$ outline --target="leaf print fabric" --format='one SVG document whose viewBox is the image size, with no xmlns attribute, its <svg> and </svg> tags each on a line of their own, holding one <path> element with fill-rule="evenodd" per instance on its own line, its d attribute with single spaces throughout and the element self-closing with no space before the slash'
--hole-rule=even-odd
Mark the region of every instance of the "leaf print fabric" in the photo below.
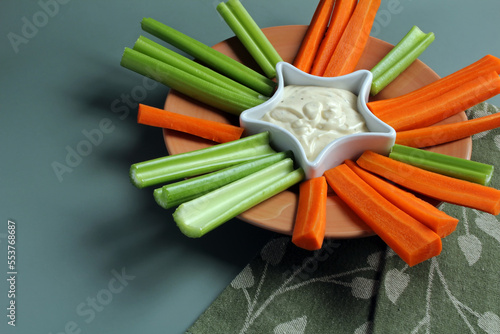
<svg viewBox="0 0 500 334">
<path fill-rule="evenodd" d="M 386 252 L 386 246 L 378 237 L 372 238 L 348 240 L 326 240 L 322 249 L 314 252 L 305 251 L 296 247 L 289 237 L 279 236 L 266 244 L 259 255 L 236 276 L 231 283 L 188 331 L 189 334 L 214 333 L 256 334 L 269 333 L 351 333 L 368 334 L 372 326 L 369 321 L 379 286 L 379 276 Z"/>
<path fill-rule="evenodd" d="M 474 265 L 481 257 L 482 249 L 482 244 L 479 238 L 474 235 L 470 233 L 468 220 L 467 217 L 467 212 L 465 208 L 463 208 L 463 216 L 462 223 L 464 227 L 465 234 L 458 236 L 458 244 L 461 250 L 468 262 L 470 266 Z M 493 217 L 493 219 L 497 219 Z"/>
<path fill-rule="evenodd" d="M 404 291 L 407 287 L 409 283 L 410 279 L 410 275 L 401 270 L 394 268 L 389 270 L 386 275 L 384 281 L 384 286 L 388 299 L 395 305 L 399 297 Z"/>
<path fill-rule="evenodd" d="M 445 203 L 440 208 L 460 220 L 455 232 L 443 239 L 443 251 L 439 256 L 410 268 L 377 237 L 348 240 L 326 240 L 323 249 L 313 252 L 297 249 L 288 236 L 278 235 L 264 246 L 258 256 L 248 264 L 186 333 L 191 334 L 219 333 L 224 334 L 301 333 L 406 334 L 477 333 L 500 334 L 500 218 L 479 211 Z M 473 136 L 472 160 L 495 165 L 499 170 L 495 172 L 490 185 L 500 190 L 500 128 Z M 469 119 L 500 111 L 497 107 L 484 103 L 466 111 Z"/>
<path fill-rule="evenodd" d="M 283 323 L 275 327 L 274 332 L 276 334 L 301 334 L 305 333 L 305 329 L 307 324 L 307 317 L 304 316 L 293 320 L 289 322 Z"/>
</svg>

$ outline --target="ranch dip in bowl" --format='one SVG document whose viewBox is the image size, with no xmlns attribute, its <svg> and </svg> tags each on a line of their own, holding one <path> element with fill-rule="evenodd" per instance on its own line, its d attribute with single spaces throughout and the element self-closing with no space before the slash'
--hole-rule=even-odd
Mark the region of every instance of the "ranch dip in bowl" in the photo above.
<svg viewBox="0 0 500 334">
<path fill-rule="evenodd" d="M 308 74 L 285 62 L 279 62 L 276 67 L 278 86 L 276 91 L 270 99 L 258 106 L 244 111 L 240 116 L 240 124 L 248 135 L 266 131 L 270 133 L 271 145 L 278 151 L 291 150 L 298 165 L 303 168 L 307 179 L 320 176 L 328 169 L 337 166 L 347 159 L 355 159 L 366 150 L 371 150 L 381 154 L 388 154 L 395 141 L 396 131 L 373 115 L 366 105 L 369 95 L 372 78 L 371 71 L 359 70 L 350 74 L 338 77 L 320 77 Z"/>
<path fill-rule="evenodd" d="M 335 139 L 351 134 L 369 131 L 363 116 L 357 111 L 357 95 L 348 90 L 330 87 L 318 86 L 286 85 L 283 91 L 283 97 L 279 104 L 273 109 L 264 114 L 262 120 L 275 124 L 286 129 L 298 139 L 302 146 L 309 161 L 313 161 L 323 149 Z"/>
</svg>

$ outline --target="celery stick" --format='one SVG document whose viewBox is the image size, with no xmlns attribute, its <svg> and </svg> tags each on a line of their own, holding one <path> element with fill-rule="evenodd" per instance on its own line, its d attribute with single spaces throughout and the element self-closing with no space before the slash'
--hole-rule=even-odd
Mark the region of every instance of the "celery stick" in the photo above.
<svg viewBox="0 0 500 334">
<path fill-rule="evenodd" d="M 239 0 L 230 0 L 226 3 L 219 3 L 217 9 L 226 22 L 249 52 L 260 66 L 266 75 L 270 78 L 276 77 L 276 63 L 283 61 L 280 55 L 248 12 Z"/>
<path fill-rule="evenodd" d="M 209 67 L 249 87 L 268 97 L 272 95 L 276 86 L 275 82 L 245 65 L 222 53 L 182 33 L 151 18 L 144 18 L 141 23 L 142 29 L 183 51 L 195 58 Z"/>
<path fill-rule="evenodd" d="M 237 93 L 267 100 L 263 95 L 213 70 L 175 52 L 143 36 L 140 36 L 134 45 L 133 49 L 137 51 L 166 63 L 179 69 L 201 78 L 207 81 Z"/>
<path fill-rule="evenodd" d="M 248 12 L 244 7 L 239 0 L 229 0 L 227 4 L 239 21 L 245 28 L 257 45 L 259 45 L 262 51 L 273 65 L 275 67 L 277 63 L 283 61 L 280 55 Z"/>
<path fill-rule="evenodd" d="M 293 161 L 289 157 L 263 169 L 215 190 L 195 199 L 180 205 L 173 214 L 174 219 L 183 234 L 189 237 L 195 238 L 200 237 L 229 220 L 233 218 L 254 206 L 303 180 L 304 174 L 302 168 L 293 170 Z"/>
<path fill-rule="evenodd" d="M 434 33 L 423 33 L 417 26 L 413 26 L 410 30 L 396 46 L 377 64 L 371 69 L 373 76 L 371 91 L 371 95 L 373 96 L 377 94 L 398 76 L 416 60 L 435 39 Z"/>
<path fill-rule="evenodd" d="M 271 63 L 266 56 L 262 51 L 260 47 L 238 20 L 234 14 L 224 2 L 220 2 L 216 8 L 217 10 L 225 21 L 241 42 L 263 71 L 269 78 L 274 78 L 276 75 L 275 65 L 271 64 Z"/>
<path fill-rule="evenodd" d="M 163 157 L 133 164 L 130 169 L 130 177 L 132 182 L 136 187 L 141 188 L 203 174 L 255 159 L 269 154 L 276 153 L 269 145 L 269 132 L 263 132 L 233 141 L 216 145 L 193 151 Z"/>
<path fill-rule="evenodd" d="M 488 185 L 494 171 L 494 166 L 478 162 L 425 150 L 420 149 L 397 144 L 395 144 L 392 149 L 389 155 L 390 158 L 437 173 L 477 183 L 484 185 Z"/>
<path fill-rule="evenodd" d="M 132 49 L 126 48 L 123 54 L 121 61 L 122 66 L 140 74 L 151 78 L 168 86 L 173 89 L 182 93 L 194 99 L 213 107 L 232 114 L 239 115 L 242 111 L 256 106 L 264 102 L 264 99 L 240 94 L 216 85 L 149 56 Z"/>
<path fill-rule="evenodd" d="M 223 186 L 231 182 L 235 181 L 284 159 L 293 155 L 289 151 L 272 154 L 256 160 L 240 164 L 207 174 L 166 185 L 160 188 L 154 189 L 154 197 L 157 203 L 162 207 L 166 209 L 171 208 L 198 197 Z"/>
</svg>

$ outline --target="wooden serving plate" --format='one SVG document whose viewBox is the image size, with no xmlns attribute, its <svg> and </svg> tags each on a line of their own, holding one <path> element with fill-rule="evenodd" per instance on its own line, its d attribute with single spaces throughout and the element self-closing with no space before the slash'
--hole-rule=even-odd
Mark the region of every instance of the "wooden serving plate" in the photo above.
<svg viewBox="0 0 500 334">
<path fill-rule="evenodd" d="M 241 220 L 262 228 L 288 235 L 292 233 L 298 196 L 297 192 L 292 189 L 283 192 L 269 199 L 238 216 Z M 332 238 L 356 238 L 370 236 L 375 233 L 351 211 L 336 195 L 332 194 L 328 197 L 327 206 L 327 221 L 325 237 Z M 439 79 L 438 75 L 429 67 L 419 60 L 417 60 L 394 81 L 375 97 L 378 99 L 384 99 L 398 96 L 414 90 Z M 212 108 L 193 100 L 178 92 L 171 90 L 167 96 L 164 109 L 196 117 L 232 124 L 239 125 L 239 121 L 237 117 Z M 292 25 L 264 28 L 263 31 L 285 61 L 292 63 L 303 37 L 307 29 L 306 25 Z M 214 145 L 214 143 L 191 135 L 164 129 L 163 132 L 165 144 L 170 154 L 175 154 L 195 150 Z M 376 38 L 371 37 L 356 69 L 370 69 L 384 56 L 390 51 L 393 45 Z M 236 37 L 217 43 L 213 48 L 257 70 L 259 68 Z M 472 147 L 471 137 L 461 140 L 433 147 L 429 150 L 462 158 L 470 159 Z M 466 120 L 466 114 L 462 112 L 445 120 L 440 123 L 451 123 Z"/>
</svg>

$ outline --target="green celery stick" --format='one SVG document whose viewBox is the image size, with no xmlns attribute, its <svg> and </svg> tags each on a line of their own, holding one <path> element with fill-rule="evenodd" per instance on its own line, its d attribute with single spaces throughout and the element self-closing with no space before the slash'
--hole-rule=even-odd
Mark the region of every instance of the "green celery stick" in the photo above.
<svg viewBox="0 0 500 334">
<path fill-rule="evenodd" d="M 227 4 L 232 11 L 251 36 L 254 41 L 261 47 L 262 51 L 273 65 L 275 67 L 277 63 L 283 61 L 280 55 L 248 12 L 244 7 L 239 0 L 228 0 Z"/>
<path fill-rule="evenodd" d="M 268 155 L 262 158 L 233 166 L 217 171 L 196 177 L 169 184 L 154 190 L 154 197 L 157 203 L 162 207 L 166 209 L 174 207 L 205 194 L 229 183 L 235 181 L 293 155 L 288 151 Z"/>
<path fill-rule="evenodd" d="M 396 46 L 383 58 L 371 70 L 373 77 L 371 89 L 371 95 L 373 96 L 377 94 L 389 84 L 416 60 L 435 39 L 434 33 L 423 33 L 417 26 L 413 26 L 410 30 Z"/>
<path fill-rule="evenodd" d="M 392 149 L 389 155 L 390 158 L 427 170 L 452 177 L 457 178 L 485 185 L 489 185 L 495 166 L 478 162 L 425 150 L 397 144 L 395 144 Z"/>
<path fill-rule="evenodd" d="M 283 61 L 280 55 L 248 12 L 239 0 L 230 0 L 226 3 L 220 3 L 217 8 L 219 12 L 239 39 L 261 67 L 265 74 L 270 78 L 276 77 L 276 63 Z"/>
<path fill-rule="evenodd" d="M 304 179 L 304 171 L 300 168 L 294 170 L 293 162 L 289 157 L 261 170 L 251 174 L 239 180 L 235 181 L 195 199 L 181 204 L 172 215 L 182 233 L 189 237 L 195 238 L 200 237 L 217 227 L 254 206 L 288 188 Z"/>
<path fill-rule="evenodd" d="M 273 66 L 256 42 L 241 23 L 236 17 L 229 7 L 223 1 L 216 6 L 217 10 L 225 21 L 260 67 L 266 75 L 270 78 L 274 78 L 276 75 L 275 65 Z"/>
<path fill-rule="evenodd" d="M 171 88 L 208 105 L 221 110 L 232 114 L 239 115 L 242 111 L 257 106 L 266 100 L 259 98 L 240 94 L 209 82 L 149 56 L 135 50 L 126 47 L 121 60 L 121 66 L 160 82 Z"/>
<path fill-rule="evenodd" d="M 263 95 L 215 71 L 175 52 L 143 36 L 140 36 L 134 45 L 133 49 L 137 51 L 159 60 L 186 72 L 199 77 L 207 81 L 237 93 L 267 100 Z"/>
<path fill-rule="evenodd" d="M 276 86 L 275 82 L 245 65 L 222 53 L 168 26 L 150 18 L 144 18 L 141 23 L 142 29 L 147 32 L 185 52 L 216 71 L 221 73 L 255 90 L 268 97 L 272 95 Z"/>
<path fill-rule="evenodd" d="M 199 175 L 210 172 L 255 159 L 269 154 L 276 153 L 269 145 L 269 132 L 263 132 L 226 143 L 219 144 L 190 152 L 180 153 L 133 164 L 130 169 L 130 178 L 132 182 L 136 187 L 141 188 Z"/>
</svg>

